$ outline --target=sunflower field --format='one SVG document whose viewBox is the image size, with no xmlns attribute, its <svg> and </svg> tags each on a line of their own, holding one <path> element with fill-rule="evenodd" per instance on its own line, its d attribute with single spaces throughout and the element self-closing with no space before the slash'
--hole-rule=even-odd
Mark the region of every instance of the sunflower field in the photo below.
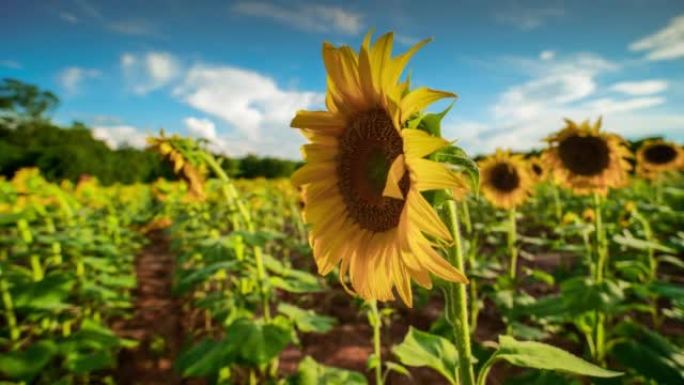
<svg viewBox="0 0 684 385">
<path fill-rule="evenodd" d="M 289 179 L 237 179 L 229 176 L 206 142 L 163 133 L 148 139 L 147 150 L 163 158 L 179 180 L 158 179 L 154 183 L 101 185 L 96 178 L 84 176 L 77 182 L 51 182 L 35 168 L 24 168 L 0 182 L 0 384 L 258 384 L 293 385 L 432 384 L 470 385 L 531 384 L 684 385 L 684 148 L 660 138 L 631 144 L 612 132 L 599 116 L 582 122 L 559 118 L 558 127 L 550 127 L 542 151 L 522 154 L 503 149 L 474 159 L 469 150 L 442 136 L 441 121 L 457 104 L 435 114 L 426 111 L 432 103 L 457 97 L 451 92 L 414 86 L 404 74 L 410 59 L 429 41 L 421 41 L 404 53 L 392 54 L 393 33 L 374 39 L 368 34 L 358 49 L 324 43 L 322 56 L 329 82 L 323 111 L 292 111 L 292 135 L 304 135 L 303 163 Z"/>
</svg>

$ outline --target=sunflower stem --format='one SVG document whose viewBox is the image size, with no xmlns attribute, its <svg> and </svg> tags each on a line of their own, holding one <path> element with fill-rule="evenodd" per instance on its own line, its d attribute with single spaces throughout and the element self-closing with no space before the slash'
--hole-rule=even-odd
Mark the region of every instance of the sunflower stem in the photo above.
<svg viewBox="0 0 684 385">
<path fill-rule="evenodd" d="M 473 365 L 474 360 L 472 354 L 469 325 L 467 294 L 465 284 L 450 282 L 446 293 L 446 316 L 454 331 L 455 343 L 459 358 L 458 372 L 457 375 L 459 385 L 475 385 L 475 379 Z M 454 240 L 453 246 L 448 249 L 448 254 L 450 263 L 460 270 L 465 273 L 465 267 L 462 241 L 459 226 L 458 212 L 456 202 L 450 199 L 447 203 L 447 223 Z"/>
<path fill-rule="evenodd" d="M 510 259 L 509 272 L 509 276 L 514 289 L 516 285 L 517 265 L 518 256 L 517 243 L 516 211 L 515 207 L 509 210 L 509 226 L 508 231 L 507 242 Z"/>
<path fill-rule="evenodd" d="M 554 200 L 555 214 L 558 226 L 562 223 L 563 217 L 563 212 L 562 205 L 560 197 L 560 189 L 558 186 L 554 185 L 552 187 L 553 196 Z"/>
<path fill-rule="evenodd" d="M 382 364 L 381 339 L 381 327 L 382 325 L 380 313 L 379 313 L 376 299 L 368 301 L 369 308 L 368 319 L 373 331 L 374 366 L 375 380 L 375 385 L 383 385 Z"/>
<path fill-rule="evenodd" d="M 608 264 L 608 247 L 605 229 L 603 225 L 602 210 L 602 198 L 598 193 L 594 193 L 595 224 L 596 238 L 595 246 L 596 248 L 597 263 L 595 269 L 595 283 L 598 285 L 603 283 L 607 262 Z M 595 346 L 595 361 L 601 364 L 605 361 L 605 331 L 606 315 L 601 311 L 597 310 L 595 314 L 594 336 Z"/>
</svg>

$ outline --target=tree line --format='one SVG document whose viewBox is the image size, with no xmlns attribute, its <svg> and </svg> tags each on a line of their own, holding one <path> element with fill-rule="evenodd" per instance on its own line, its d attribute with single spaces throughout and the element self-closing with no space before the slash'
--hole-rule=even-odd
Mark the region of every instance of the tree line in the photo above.
<svg viewBox="0 0 684 385">
<path fill-rule="evenodd" d="M 26 167 L 38 167 L 46 178 L 54 181 L 67 180 L 76 181 L 83 175 L 95 176 L 102 184 L 151 182 L 159 178 L 176 179 L 169 165 L 156 153 L 129 147 L 111 149 L 104 142 L 93 137 L 91 129 L 83 123 L 75 122 L 68 126 L 61 126 L 51 121 L 50 114 L 59 106 L 59 98 L 53 93 L 15 79 L 4 79 L 0 85 L 0 175 L 10 179 L 17 170 Z M 231 177 L 251 178 L 262 177 L 269 178 L 288 177 L 299 166 L 300 162 L 270 157 L 248 155 L 241 158 L 220 157 L 225 170 Z"/>
</svg>

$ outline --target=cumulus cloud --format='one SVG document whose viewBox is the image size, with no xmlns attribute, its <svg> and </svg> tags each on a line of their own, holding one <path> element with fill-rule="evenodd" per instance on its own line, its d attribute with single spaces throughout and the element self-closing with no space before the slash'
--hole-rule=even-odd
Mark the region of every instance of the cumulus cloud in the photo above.
<svg viewBox="0 0 684 385">
<path fill-rule="evenodd" d="M 60 72 L 57 79 L 62 88 L 69 94 L 75 94 L 79 92 L 84 81 L 101 76 L 101 72 L 95 69 L 84 68 L 80 67 L 68 67 Z"/>
<path fill-rule="evenodd" d="M 92 131 L 94 137 L 105 142 L 110 148 L 115 149 L 128 146 L 136 148 L 144 148 L 146 144 L 147 133 L 136 127 L 128 125 L 115 125 L 111 126 L 95 126 Z"/>
<path fill-rule="evenodd" d="M 138 54 L 130 53 L 124 53 L 120 59 L 120 64 L 125 77 L 130 89 L 135 93 L 143 95 L 167 85 L 179 75 L 181 67 L 177 59 L 171 54 L 164 52 L 157 52 L 156 51 Z"/>
<path fill-rule="evenodd" d="M 511 25 L 519 29 L 527 31 L 535 29 L 543 25 L 552 19 L 559 18 L 565 14 L 565 9 L 562 2 L 554 1 L 524 0 L 511 0 L 506 3 L 498 4 L 496 12 L 494 14 L 495 20 L 503 24 Z"/>
<path fill-rule="evenodd" d="M 158 36 L 159 34 L 157 26 L 148 20 L 142 19 L 124 19 L 115 21 L 107 23 L 107 28 L 112 31 L 120 34 L 132 36 Z"/>
<path fill-rule="evenodd" d="M 629 47 L 631 51 L 644 52 L 647 60 L 655 61 L 664 60 L 670 60 L 684 57 L 684 14 L 672 18 L 667 26 L 660 30 L 652 34 L 634 42 Z"/>
<path fill-rule="evenodd" d="M 545 50 L 540 53 L 539 58 L 542 60 L 552 60 L 556 55 L 555 51 L 551 50 Z"/>
<path fill-rule="evenodd" d="M 216 140 L 216 127 L 213 121 L 209 119 L 203 118 L 188 117 L 184 119 L 185 125 L 191 135 L 211 141 Z"/>
<path fill-rule="evenodd" d="M 241 130 L 248 137 L 254 139 L 259 138 L 263 133 L 259 130 L 266 126 L 278 125 L 287 127 L 294 111 L 322 101 L 323 95 L 313 92 L 305 92 L 284 90 L 279 87 L 273 79 L 253 71 L 229 66 L 215 66 L 197 65 L 188 72 L 182 85 L 176 89 L 175 93 L 190 105 L 200 110 L 213 115 Z"/>
<path fill-rule="evenodd" d="M 614 84 L 611 88 L 612 90 L 629 95 L 650 95 L 659 93 L 666 90 L 669 85 L 667 81 L 663 80 L 657 80 L 634 81 L 627 81 Z"/>
<path fill-rule="evenodd" d="M 667 87 L 667 83 L 659 80 L 619 82 L 609 87 L 601 87 L 600 76 L 617 71 L 620 66 L 596 55 L 583 53 L 557 58 L 507 58 L 502 62 L 530 75 L 528 80 L 503 90 L 489 109 L 490 118 L 482 121 L 451 120 L 445 123 L 444 133 L 451 138 L 459 139 L 466 148 L 473 149 L 475 153 L 491 152 L 498 147 L 520 150 L 543 146 L 542 139 L 563 126 L 562 117 L 578 120 L 603 116 L 607 129 L 621 134 L 643 136 L 645 128 L 650 133 L 667 132 L 668 127 L 673 129 L 678 121 L 677 115 L 655 120 L 651 125 L 643 116 L 662 116 L 644 112 L 650 108 L 666 103 L 665 97 L 656 95 Z M 619 92 L 609 97 L 605 91 Z"/>
<path fill-rule="evenodd" d="M 257 1 L 245 1 L 236 3 L 233 7 L 233 11 L 239 14 L 270 19 L 279 23 L 307 31 L 318 32 L 339 32 L 347 34 L 358 34 L 363 28 L 363 16 L 359 13 L 347 10 L 342 7 L 315 3 L 305 3 L 282 5 Z"/>
</svg>

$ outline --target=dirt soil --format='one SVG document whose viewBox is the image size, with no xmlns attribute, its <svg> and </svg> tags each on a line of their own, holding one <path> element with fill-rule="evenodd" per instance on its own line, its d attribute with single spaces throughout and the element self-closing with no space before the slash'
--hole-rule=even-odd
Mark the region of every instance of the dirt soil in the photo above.
<svg viewBox="0 0 684 385">
<path fill-rule="evenodd" d="M 137 287 L 133 294 L 135 310 L 134 315 L 131 319 L 117 323 L 113 327 L 121 337 L 136 339 L 140 345 L 134 349 L 121 351 L 119 358 L 119 364 L 115 376 L 117 384 L 130 385 L 181 385 L 181 378 L 174 372 L 173 364 L 182 342 L 182 330 L 180 320 L 180 302 L 172 296 L 172 288 L 175 266 L 175 258 L 169 250 L 169 240 L 160 230 L 149 233 L 150 243 L 136 256 L 135 265 L 137 277 Z"/>
</svg>

